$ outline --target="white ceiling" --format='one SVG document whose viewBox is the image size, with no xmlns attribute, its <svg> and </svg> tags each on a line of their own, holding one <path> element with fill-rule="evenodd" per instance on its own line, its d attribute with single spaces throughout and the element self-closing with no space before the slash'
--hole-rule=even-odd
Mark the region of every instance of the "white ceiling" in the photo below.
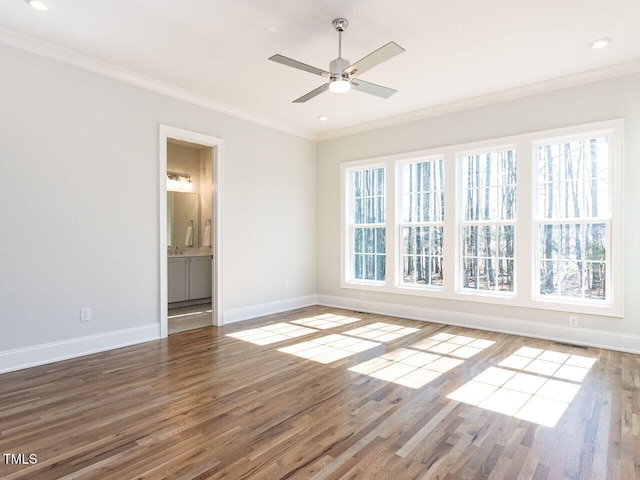
<svg viewBox="0 0 640 480">
<path fill-rule="evenodd" d="M 311 138 L 327 138 L 378 123 L 391 117 L 396 121 L 474 98 L 502 98 L 495 94 L 506 91 L 532 91 L 531 84 L 558 85 L 557 78 L 593 78 L 584 72 L 616 72 L 637 71 L 640 63 L 640 0 L 299 0 L 46 0 L 51 10 L 39 13 L 21 0 L 1 0 L 0 7 L 0 41 L 16 45 L 16 38 L 46 42 L 186 91 L 269 124 Z M 335 17 L 346 17 L 350 24 L 343 36 L 343 57 L 354 62 L 392 40 L 407 51 L 364 73 L 361 79 L 400 90 L 387 100 L 354 91 L 342 95 L 326 92 L 304 104 L 292 104 L 293 100 L 324 83 L 325 79 L 266 60 L 277 53 L 326 70 L 330 61 L 337 56 L 338 37 L 331 23 Z M 602 50 L 592 50 L 588 43 L 599 37 L 613 37 L 612 45 Z M 322 115 L 329 117 L 325 123 L 317 119 Z"/>
</svg>

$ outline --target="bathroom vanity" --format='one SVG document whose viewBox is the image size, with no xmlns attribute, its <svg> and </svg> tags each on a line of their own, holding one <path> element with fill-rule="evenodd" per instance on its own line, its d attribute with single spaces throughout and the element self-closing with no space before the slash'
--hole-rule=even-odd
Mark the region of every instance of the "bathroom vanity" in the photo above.
<svg viewBox="0 0 640 480">
<path fill-rule="evenodd" d="M 212 260 L 210 252 L 209 254 L 185 254 L 168 256 L 168 303 L 207 299 L 211 298 L 212 292 Z"/>
</svg>

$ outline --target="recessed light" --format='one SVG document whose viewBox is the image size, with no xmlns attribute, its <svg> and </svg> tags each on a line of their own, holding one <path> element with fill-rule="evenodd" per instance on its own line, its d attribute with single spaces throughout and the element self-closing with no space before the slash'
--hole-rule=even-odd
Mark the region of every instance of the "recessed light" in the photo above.
<svg viewBox="0 0 640 480">
<path fill-rule="evenodd" d="M 600 49 L 604 48 L 609 45 L 612 41 L 612 38 L 607 37 L 603 37 L 595 40 L 590 43 L 590 47 L 594 49 Z"/>
<path fill-rule="evenodd" d="M 328 117 L 324 115 L 322 115 L 317 117 L 319 121 L 324 122 L 326 122 L 328 119 Z"/>
<path fill-rule="evenodd" d="M 47 5 L 44 1 L 40 0 L 25 0 L 31 7 L 37 10 L 41 11 L 45 11 L 49 10 Z"/>
</svg>

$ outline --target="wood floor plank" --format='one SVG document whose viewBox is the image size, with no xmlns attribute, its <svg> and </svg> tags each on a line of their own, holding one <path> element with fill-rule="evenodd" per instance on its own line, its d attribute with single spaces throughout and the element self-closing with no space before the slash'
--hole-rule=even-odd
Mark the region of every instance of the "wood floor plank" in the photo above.
<svg viewBox="0 0 640 480">
<path fill-rule="evenodd" d="M 606 479 L 640 480 L 640 356 L 483 331 L 315 306 L 221 327 L 209 327 L 178 333 L 162 340 L 0 375 L 0 453 L 0 479 L 89 479 L 289 479 L 293 480 L 394 479 Z M 26 462 L 30 454 L 37 454 L 37 463 Z"/>
</svg>

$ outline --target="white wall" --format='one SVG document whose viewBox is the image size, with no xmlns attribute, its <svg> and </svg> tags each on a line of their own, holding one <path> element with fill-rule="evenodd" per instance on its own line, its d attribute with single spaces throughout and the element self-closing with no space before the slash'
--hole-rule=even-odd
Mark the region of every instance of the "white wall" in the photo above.
<svg viewBox="0 0 640 480">
<path fill-rule="evenodd" d="M 159 330 L 159 208 L 158 125 L 164 124 L 215 136 L 224 140 L 223 191 L 223 305 L 229 316 L 237 319 L 246 311 L 258 311 L 286 303 L 290 305 L 315 293 L 315 143 L 8 47 L 0 46 L 0 224 L 4 241 L 0 249 L 0 371 L 158 336 Z M 79 323 L 79 308 L 92 307 L 91 322 Z M 284 290 L 284 281 L 289 280 L 290 290 Z"/>
<path fill-rule="evenodd" d="M 318 296 L 320 303 L 400 315 L 589 344 L 640 352 L 640 258 L 640 250 L 636 247 L 640 232 L 640 216 L 637 211 L 640 200 L 640 190 L 637 185 L 640 175 L 640 75 L 636 74 L 558 91 L 505 102 L 325 141 L 319 144 L 317 173 L 318 235 Z M 625 256 L 625 318 L 616 318 L 580 315 L 580 329 L 569 329 L 567 313 L 510 307 L 499 307 L 489 304 L 422 298 L 406 295 L 367 292 L 367 302 L 360 301 L 360 291 L 340 288 L 340 213 L 339 170 L 341 162 L 465 143 L 611 119 L 623 118 L 625 122 L 624 206 Z"/>
</svg>

